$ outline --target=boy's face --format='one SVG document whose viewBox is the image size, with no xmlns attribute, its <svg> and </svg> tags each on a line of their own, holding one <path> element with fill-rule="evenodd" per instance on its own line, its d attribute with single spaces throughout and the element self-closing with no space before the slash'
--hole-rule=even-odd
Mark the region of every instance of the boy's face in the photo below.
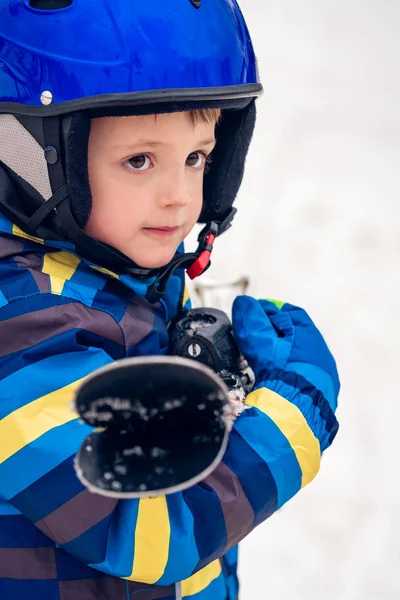
<svg viewBox="0 0 400 600">
<path fill-rule="evenodd" d="M 172 113 L 168 114 L 94 119 L 91 126 L 88 160 L 89 178 L 92 196 L 92 210 L 85 232 L 92 237 L 116 248 L 143 268 L 156 268 L 167 264 L 173 257 L 179 245 L 197 222 L 202 206 L 204 168 L 215 143 L 215 123 L 200 122 L 193 124 L 188 113 Z"/>
</svg>

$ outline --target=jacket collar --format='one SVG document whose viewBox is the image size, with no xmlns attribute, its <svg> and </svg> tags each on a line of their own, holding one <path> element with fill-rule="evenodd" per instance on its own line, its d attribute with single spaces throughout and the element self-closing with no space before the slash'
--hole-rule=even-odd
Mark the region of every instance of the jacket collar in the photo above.
<svg viewBox="0 0 400 600">
<path fill-rule="evenodd" d="M 5 234 L 15 239 L 15 241 L 23 241 L 25 246 L 25 250 L 37 251 L 43 254 L 50 253 L 56 251 L 63 251 L 68 253 L 77 258 L 91 269 L 112 279 L 116 279 L 138 295 L 144 298 L 150 285 L 155 282 L 155 277 L 150 277 L 146 279 L 139 279 L 129 274 L 124 274 L 120 275 L 95 263 L 81 257 L 77 251 L 74 245 L 66 241 L 57 241 L 44 239 L 32 236 L 26 233 L 0 213 L 0 235 Z"/>
</svg>

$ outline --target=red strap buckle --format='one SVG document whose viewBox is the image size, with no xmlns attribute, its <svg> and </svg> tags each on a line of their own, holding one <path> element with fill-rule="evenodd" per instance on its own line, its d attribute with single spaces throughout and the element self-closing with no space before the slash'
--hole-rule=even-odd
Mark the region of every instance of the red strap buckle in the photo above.
<svg viewBox="0 0 400 600">
<path fill-rule="evenodd" d="M 211 253 L 213 244 L 215 239 L 215 234 L 209 233 L 206 238 L 204 244 L 207 247 L 203 250 L 202 250 L 199 256 L 190 267 L 187 271 L 188 276 L 192 280 L 202 274 L 208 266 L 210 262 Z"/>
</svg>

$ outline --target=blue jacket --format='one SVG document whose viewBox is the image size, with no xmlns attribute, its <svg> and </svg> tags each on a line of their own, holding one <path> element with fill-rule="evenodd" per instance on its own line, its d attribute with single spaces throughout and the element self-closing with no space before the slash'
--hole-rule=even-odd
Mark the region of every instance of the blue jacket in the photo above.
<svg viewBox="0 0 400 600">
<path fill-rule="evenodd" d="M 7 600 L 145 600 L 187 598 L 194 600 L 236 600 L 238 592 L 236 568 L 238 542 L 313 479 L 319 468 L 321 451 L 327 446 L 326 414 L 316 408 L 282 414 L 282 401 L 278 419 L 260 398 L 236 421 L 223 462 L 205 481 L 185 491 L 153 499 L 117 500 L 89 493 L 75 477 L 73 457 L 91 428 L 81 424 L 70 406 L 73 395 L 83 378 L 98 368 L 124 357 L 167 353 L 168 341 L 167 324 L 187 302 L 182 271 L 171 278 L 165 299 L 153 306 L 144 299 L 148 283 L 113 273 L 80 259 L 72 246 L 30 238 L 0 214 L 0 598 Z"/>
</svg>

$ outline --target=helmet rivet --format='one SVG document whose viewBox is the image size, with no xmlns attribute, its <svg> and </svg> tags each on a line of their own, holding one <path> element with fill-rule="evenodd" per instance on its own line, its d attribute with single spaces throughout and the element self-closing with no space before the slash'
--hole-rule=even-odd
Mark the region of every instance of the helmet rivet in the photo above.
<svg viewBox="0 0 400 600">
<path fill-rule="evenodd" d="M 201 8 L 201 0 L 190 0 L 192 4 L 195 8 Z"/>
<path fill-rule="evenodd" d="M 43 105 L 47 105 L 46 106 L 51 104 L 53 100 L 53 96 L 51 92 L 47 90 L 41 93 L 40 100 Z"/>
<path fill-rule="evenodd" d="M 58 154 L 56 149 L 52 146 L 47 146 L 44 151 L 45 157 L 46 160 L 48 164 L 53 165 L 57 163 L 58 159 Z"/>
</svg>

